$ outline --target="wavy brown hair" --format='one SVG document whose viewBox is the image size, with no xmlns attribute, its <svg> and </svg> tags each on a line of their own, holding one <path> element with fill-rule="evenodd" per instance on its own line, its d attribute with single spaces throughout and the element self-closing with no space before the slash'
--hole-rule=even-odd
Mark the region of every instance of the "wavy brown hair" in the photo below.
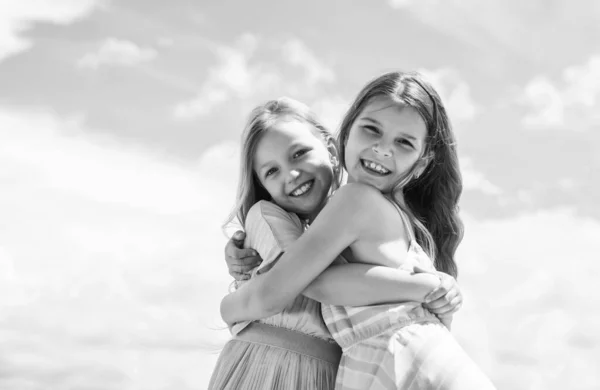
<svg viewBox="0 0 600 390">
<path fill-rule="evenodd" d="M 447 113 L 437 92 L 418 72 L 391 72 L 380 76 L 368 83 L 360 92 L 343 119 L 338 137 L 341 161 L 345 164 L 345 148 L 351 127 L 359 115 L 374 98 L 385 97 L 399 105 L 411 107 L 416 110 L 425 122 L 427 130 L 426 145 L 420 159 L 426 159 L 427 166 L 419 176 L 415 175 L 415 166 L 394 188 L 392 194 L 397 203 L 407 212 L 414 227 L 417 241 L 434 261 L 436 269 L 457 277 L 458 271 L 454 257 L 457 248 L 463 236 L 464 228 L 458 213 L 458 203 L 462 190 L 462 179 L 459 167 L 455 137 Z M 403 193 L 405 207 L 395 198 L 399 193 Z"/>
</svg>

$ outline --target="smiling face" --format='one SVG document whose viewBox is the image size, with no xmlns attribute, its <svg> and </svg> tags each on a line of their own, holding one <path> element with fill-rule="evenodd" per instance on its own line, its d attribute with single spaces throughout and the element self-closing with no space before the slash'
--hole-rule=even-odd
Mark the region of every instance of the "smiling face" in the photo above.
<svg viewBox="0 0 600 390">
<path fill-rule="evenodd" d="M 294 212 L 302 217 L 311 219 L 315 217 L 324 205 L 332 185 L 334 176 L 331 156 L 321 135 L 308 123 L 292 119 L 279 121 L 269 129 L 258 143 L 253 162 L 254 171 L 261 183 L 271 196 L 272 200 L 287 211 Z"/>
<path fill-rule="evenodd" d="M 349 182 L 361 182 L 375 187 L 384 193 L 389 193 L 411 170 L 414 166 L 417 171 L 423 168 L 420 163 L 415 166 L 423 153 L 427 131 L 426 125 L 419 113 L 411 107 L 399 104 L 386 97 L 379 97 L 372 100 L 357 117 L 350 129 L 345 146 L 345 164 L 349 177 Z"/>
</svg>

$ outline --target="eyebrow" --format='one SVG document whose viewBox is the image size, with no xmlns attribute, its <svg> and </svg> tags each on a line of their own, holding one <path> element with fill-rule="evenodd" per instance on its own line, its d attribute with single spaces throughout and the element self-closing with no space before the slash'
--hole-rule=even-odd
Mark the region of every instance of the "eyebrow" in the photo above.
<svg viewBox="0 0 600 390">
<path fill-rule="evenodd" d="M 304 143 L 300 142 L 295 142 L 290 145 L 287 150 L 288 152 L 291 150 L 297 149 L 299 147 L 307 147 Z M 267 166 L 274 163 L 274 160 L 269 160 L 258 167 L 257 170 L 259 172 L 261 171 Z"/>
<path fill-rule="evenodd" d="M 368 117 L 362 117 L 361 120 L 365 120 L 382 127 L 381 123 L 378 121 L 372 118 Z M 404 132 L 401 132 L 402 135 L 406 138 L 410 139 L 414 141 L 417 141 L 417 138 L 411 135 Z"/>
<path fill-rule="evenodd" d="M 273 161 L 268 161 L 264 163 L 258 167 L 257 171 L 260 172 L 267 166 L 273 163 Z"/>
</svg>

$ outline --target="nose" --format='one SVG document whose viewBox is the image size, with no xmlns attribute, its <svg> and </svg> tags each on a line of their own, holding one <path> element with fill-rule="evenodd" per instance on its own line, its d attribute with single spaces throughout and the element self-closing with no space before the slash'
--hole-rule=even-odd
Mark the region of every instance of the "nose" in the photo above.
<svg viewBox="0 0 600 390">
<path fill-rule="evenodd" d="M 292 182 L 297 179 L 300 175 L 301 174 L 299 170 L 297 169 L 293 169 L 289 171 L 289 182 Z"/>
<path fill-rule="evenodd" d="M 388 158 L 392 156 L 391 150 L 387 147 L 383 147 L 383 146 L 379 144 L 375 144 L 372 148 L 373 152 L 377 155 L 384 158 Z"/>
</svg>

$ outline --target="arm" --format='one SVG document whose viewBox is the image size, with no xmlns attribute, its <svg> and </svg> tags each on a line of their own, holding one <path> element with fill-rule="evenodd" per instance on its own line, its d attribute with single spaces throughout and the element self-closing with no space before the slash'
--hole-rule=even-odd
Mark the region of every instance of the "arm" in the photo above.
<svg viewBox="0 0 600 390">
<path fill-rule="evenodd" d="M 364 234 L 363 229 L 368 229 L 372 215 L 372 202 L 379 193 L 374 189 L 365 185 L 352 184 L 342 187 L 330 201 L 313 223 L 310 229 L 295 242 L 289 246 L 279 259 L 276 266 L 269 271 L 256 277 L 222 300 L 221 307 L 222 317 L 227 323 L 231 323 L 250 319 L 263 318 L 279 312 L 307 287 L 318 275 L 322 273 L 339 254 Z"/>
<path fill-rule="evenodd" d="M 303 295 L 323 303 L 336 305 L 357 306 L 407 301 L 424 302 L 426 295 L 434 290 L 440 283 L 440 277 L 430 273 L 412 273 L 383 266 L 351 263 L 350 264 L 332 265 L 322 273 L 304 290 Z"/>
<path fill-rule="evenodd" d="M 433 289 L 439 282 L 439 278 L 429 274 L 416 275 L 403 270 L 397 270 L 387 267 L 364 264 L 351 263 L 330 266 L 322 273 L 304 290 L 302 294 L 312 299 L 328 304 L 339 305 L 356 306 L 406 301 L 413 301 L 422 302 L 425 294 Z M 251 249 L 243 249 L 245 234 L 238 230 L 226 245 L 225 252 L 227 265 L 230 273 L 237 280 L 248 280 L 251 272 L 262 260 L 259 255 L 250 253 Z M 298 231 L 298 238 L 302 232 Z"/>
</svg>

